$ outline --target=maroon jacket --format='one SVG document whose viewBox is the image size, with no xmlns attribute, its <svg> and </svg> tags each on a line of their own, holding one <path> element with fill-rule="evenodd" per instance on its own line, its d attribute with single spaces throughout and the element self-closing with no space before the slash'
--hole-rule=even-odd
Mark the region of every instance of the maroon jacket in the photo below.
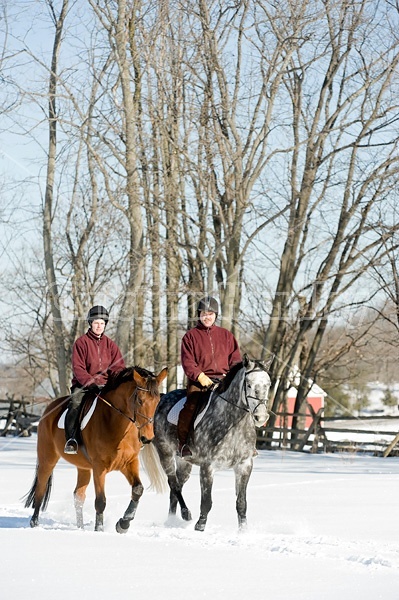
<svg viewBox="0 0 399 600">
<path fill-rule="evenodd" d="M 74 344 L 72 352 L 72 367 L 73 373 L 72 386 L 86 387 L 90 385 L 104 385 L 108 378 L 108 371 L 113 372 L 121 371 L 125 368 L 125 364 L 118 346 L 108 337 L 104 334 L 99 338 L 89 329 L 85 334 L 78 338 Z"/>
<path fill-rule="evenodd" d="M 183 337 L 181 347 L 181 360 L 184 372 L 189 380 L 196 381 L 199 374 L 203 371 L 209 378 L 220 378 L 226 374 L 232 366 L 242 360 L 237 341 L 231 332 L 214 324 L 211 328 L 206 328 L 199 320 L 196 327 L 188 331 Z"/>
</svg>

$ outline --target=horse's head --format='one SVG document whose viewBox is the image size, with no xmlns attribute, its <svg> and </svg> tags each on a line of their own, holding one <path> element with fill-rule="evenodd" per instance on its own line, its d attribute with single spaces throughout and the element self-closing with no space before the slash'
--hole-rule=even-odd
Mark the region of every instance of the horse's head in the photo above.
<svg viewBox="0 0 399 600">
<path fill-rule="evenodd" d="M 140 441 L 143 445 L 152 442 L 154 436 L 153 423 L 154 414 L 160 398 L 159 386 L 167 375 L 169 369 L 165 368 L 156 376 L 152 373 L 139 367 L 135 367 L 133 371 L 133 383 L 135 384 L 133 392 L 130 398 L 130 410 L 137 428 Z"/>
<path fill-rule="evenodd" d="M 251 360 L 244 354 L 243 364 L 245 371 L 244 387 L 243 391 L 248 408 L 254 419 L 256 427 L 261 427 L 266 423 L 269 417 L 269 393 L 271 382 L 267 369 L 270 365 L 271 361 Z"/>
</svg>

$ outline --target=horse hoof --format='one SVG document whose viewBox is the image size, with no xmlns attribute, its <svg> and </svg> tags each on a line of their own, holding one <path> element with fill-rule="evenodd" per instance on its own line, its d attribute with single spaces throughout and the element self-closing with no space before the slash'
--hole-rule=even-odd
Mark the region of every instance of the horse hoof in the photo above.
<svg viewBox="0 0 399 600">
<path fill-rule="evenodd" d="M 81 516 L 80 514 L 77 518 L 76 522 L 77 528 L 83 530 L 84 528 L 84 522 L 82 514 Z"/>
<path fill-rule="evenodd" d="M 131 522 L 123 519 L 119 519 L 117 523 L 116 524 L 116 531 L 121 534 L 124 533 L 126 533 L 129 528 Z"/>
<path fill-rule="evenodd" d="M 37 527 L 38 525 L 38 519 L 33 519 L 33 517 L 30 521 L 30 527 L 33 528 Z"/>
<path fill-rule="evenodd" d="M 191 521 L 192 519 L 191 513 L 188 508 L 183 508 L 181 511 L 181 515 L 183 519 L 183 520 L 187 521 Z"/>
<path fill-rule="evenodd" d="M 206 519 L 200 518 L 197 522 L 195 526 L 195 530 L 198 531 L 204 531 L 205 529 L 206 523 Z"/>
<path fill-rule="evenodd" d="M 239 519 L 239 529 L 240 531 L 244 531 L 247 530 L 247 520 L 246 518 L 243 518 Z"/>
</svg>

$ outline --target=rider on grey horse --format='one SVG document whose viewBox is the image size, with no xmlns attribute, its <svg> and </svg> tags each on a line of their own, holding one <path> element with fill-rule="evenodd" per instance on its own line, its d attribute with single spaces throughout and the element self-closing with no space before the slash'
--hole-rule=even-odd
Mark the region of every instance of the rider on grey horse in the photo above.
<svg viewBox="0 0 399 600">
<path fill-rule="evenodd" d="M 182 458 L 193 455 L 187 443 L 192 424 L 198 411 L 202 408 L 204 400 L 204 393 L 218 380 L 224 377 L 230 368 L 242 360 L 237 340 L 230 331 L 215 324 L 219 310 L 218 302 L 212 296 L 207 296 L 200 300 L 197 309 L 198 321 L 195 327 L 187 332 L 182 339 L 181 350 L 181 363 L 187 379 L 187 399 L 183 408 L 180 413 L 177 430 L 179 441 L 178 451 Z"/>
</svg>

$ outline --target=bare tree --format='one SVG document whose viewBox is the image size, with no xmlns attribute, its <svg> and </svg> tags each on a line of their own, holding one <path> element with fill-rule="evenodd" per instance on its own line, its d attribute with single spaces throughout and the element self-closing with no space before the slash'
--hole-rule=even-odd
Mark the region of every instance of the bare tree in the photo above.
<svg viewBox="0 0 399 600">
<path fill-rule="evenodd" d="M 50 100 L 51 147 L 45 202 L 46 277 L 53 295 L 50 304 L 39 304 L 45 340 L 50 340 L 57 306 L 73 320 L 70 332 L 62 337 L 66 362 L 75 336 L 82 331 L 87 304 L 107 294 L 117 321 L 116 337 L 126 356 L 149 366 L 166 361 L 171 369 L 169 388 L 175 385 L 174 369 L 179 361 L 179 335 L 194 318 L 197 300 L 205 291 L 220 296 L 223 326 L 234 328 L 244 347 L 259 343 L 257 354 L 274 353 L 275 408 L 283 398 L 294 363 L 303 372 L 303 386 L 298 391 L 298 407 L 310 382 L 323 368 L 323 342 L 337 312 L 350 309 L 356 303 L 372 303 L 375 289 L 366 294 L 361 285 L 372 268 L 379 270 L 396 251 L 396 222 L 392 218 L 393 195 L 397 179 L 397 14 L 393 5 L 369 0 L 303 1 L 286 0 L 278 3 L 244 0 L 231 4 L 222 0 L 150 3 L 128 0 L 116 3 L 93 0 L 68 15 L 69 28 L 62 29 L 68 50 L 47 74 L 46 60 L 34 59 L 51 81 Z M 41 109 L 45 94 L 26 88 L 24 96 L 34 98 Z M 336 347 L 336 357 L 344 354 L 347 341 Z M 60 20 L 49 1 L 54 26 Z M 187 304 L 187 323 L 181 308 Z"/>
<path fill-rule="evenodd" d="M 384 321 L 399 334 L 399 237 L 397 234 L 392 236 L 381 235 L 382 243 L 384 247 L 384 259 L 377 265 L 373 266 L 371 274 L 372 278 L 377 282 L 377 287 L 382 293 L 385 300 L 383 305 L 377 305 L 373 307 L 382 321 Z M 392 223 L 399 222 L 397 191 L 396 189 L 392 191 Z M 399 343 L 394 339 L 393 344 L 397 346 Z"/>
<path fill-rule="evenodd" d="M 190 62 L 193 93 L 200 106 L 196 114 L 192 112 L 199 148 L 191 162 L 190 176 L 197 204 L 196 211 L 199 244 L 193 243 L 190 255 L 192 279 L 198 278 L 198 273 L 203 271 L 203 287 L 211 291 L 217 285 L 222 305 L 222 326 L 232 327 L 238 335 L 236 326 L 241 298 L 242 271 L 246 254 L 254 238 L 285 209 L 270 207 L 268 218 L 254 225 L 247 217 L 249 210 L 257 210 L 254 201 L 254 190 L 273 153 L 269 140 L 279 91 L 289 59 L 289 53 L 282 60 L 283 40 L 275 40 L 271 56 L 263 56 L 247 33 L 254 25 L 250 11 L 252 4 L 247 2 L 221 7 L 218 2 L 199 2 L 196 13 L 188 8 L 189 15 L 197 17 L 197 23 L 192 35 L 197 51 L 196 60 Z M 260 63 L 255 67 L 247 57 L 254 51 Z M 187 223 L 185 230 L 193 229 L 193 223 Z M 251 92 L 248 102 L 248 91 L 250 86 Z"/>
<path fill-rule="evenodd" d="M 284 80 L 291 113 L 293 149 L 290 156 L 289 171 L 289 215 L 269 323 L 263 342 L 264 352 L 270 351 L 279 358 L 274 364 L 274 379 L 280 382 L 276 393 L 275 410 L 284 395 L 292 365 L 297 363 L 303 376 L 298 390 L 296 410 L 301 406 L 314 377 L 315 363 L 329 318 L 340 297 L 349 293 L 361 276 L 380 261 L 385 253 L 383 240 L 393 237 L 398 228 L 398 222 L 388 225 L 389 211 L 385 210 L 386 200 L 394 188 L 398 172 L 397 135 L 393 130 L 398 117 L 398 108 L 392 94 L 399 57 L 396 36 L 391 36 L 377 54 L 375 48 L 382 24 L 388 16 L 378 11 L 372 16 L 365 14 L 370 2 L 342 2 L 319 5 L 317 20 L 309 21 L 306 17 L 307 4 L 284 2 L 268 17 L 279 37 L 287 39 L 294 35 L 304 40 L 290 57 Z M 288 314 L 297 303 L 296 326 L 293 331 Z M 298 6 L 303 7 L 303 18 L 298 18 Z M 313 76 L 317 65 L 318 77 Z"/>
<path fill-rule="evenodd" d="M 58 72 L 58 62 L 62 39 L 63 30 L 68 10 L 68 0 L 63 0 L 61 12 L 57 15 L 52 0 L 46 0 L 54 22 L 55 32 L 49 81 L 49 102 L 48 111 L 49 141 L 46 184 L 43 212 L 43 239 L 47 286 L 50 302 L 50 309 L 53 322 L 60 392 L 65 395 L 68 391 L 66 354 L 64 343 L 64 331 L 60 306 L 60 296 L 57 281 L 54 259 L 52 228 L 53 215 L 54 185 L 56 166 L 57 140 L 57 109 L 56 105 Z"/>
<path fill-rule="evenodd" d="M 101 136 L 108 152 L 112 148 L 113 158 L 124 171 L 126 184 L 117 191 L 109 188 L 109 200 L 122 212 L 128 223 L 129 229 L 128 274 L 124 288 L 121 294 L 120 310 L 117 331 L 117 341 L 123 353 L 127 356 L 131 355 L 131 335 L 134 315 L 136 316 L 135 339 L 135 347 L 141 348 L 142 342 L 141 330 L 136 325 L 141 322 L 142 315 L 135 315 L 135 309 L 140 306 L 138 295 L 143 279 L 144 258 L 143 245 L 143 226 L 142 203 L 138 176 L 137 139 L 137 124 L 139 112 L 140 92 L 140 71 L 136 38 L 136 26 L 141 3 L 122 0 L 115 5 L 105 2 L 90 2 L 91 7 L 107 35 L 113 61 L 116 68 L 115 85 L 121 95 L 121 104 L 114 102 L 115 113 L 119 120 L 114 131 L 110 122 L 108 128 L 113 138 Z M 105 172 L 107 165 L 103 163 L 103 174 L 109 177 Z M 117 137 L 122 143 L 122 148 L 117 142 Z"/>
</svg>

